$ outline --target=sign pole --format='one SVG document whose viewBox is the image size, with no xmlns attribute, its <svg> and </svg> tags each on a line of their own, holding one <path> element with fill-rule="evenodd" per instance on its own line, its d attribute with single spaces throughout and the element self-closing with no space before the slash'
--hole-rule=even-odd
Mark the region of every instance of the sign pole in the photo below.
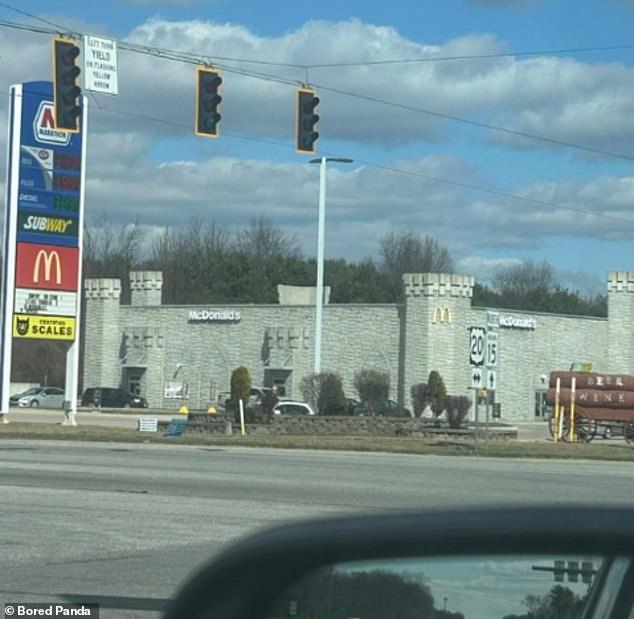
<svg viewBox="0 0 634 619">
<path fill-rule="evenodd" d="M 479 391 L 474 389 L 475 401 L 475 411 L 474 434 L 474 450 L 477 451 L 478 449 L 478 431 L 479 409 L 479 397 L 478 395 Z"/>
<path fill-rule="evenodd" d="M 489 443 L 489 420 L 490 402 L 489 391 L 487 391 L 487 395 L 485 409 L 485 447 L 488 451 Z M 493 393 L 495 392 L 490 392 Z"/>
<path fill-rule="evenodd" d="M 77 426 L 77 399 L 79 387 L 79 364 L 81 316 L 82 280 L 84 219 L 84 203 L 86 159 L 85 136 L 87 135 L 88 103 L 87 97 L 82 96 L 81 139 L 81 160 L 79 206 L 78 227 L 78 244 L 77 289 L 75 315 L 75 338 L 67 352 L 65 386 L 65 397 L 64 410 L 65 414 L 64 425 Z"/>
<path fill-rule="evenodd" d="M 23 85 L 15 85 L 11 87 L 8 132 L 7 175 L 7 186 L 5 206 L 4 229 L 4 257 L 2 291 L 1 333 L 2 341 L 0 367 L 1 375 L 0 398 L 0 423 L 8 423 L 12 354 L 13 309 L 14 299 L 16 248 L 15 242 L 17 226 L 17 209 L 19 185 L 20 138 L 22 127 Z"/>
</svg>

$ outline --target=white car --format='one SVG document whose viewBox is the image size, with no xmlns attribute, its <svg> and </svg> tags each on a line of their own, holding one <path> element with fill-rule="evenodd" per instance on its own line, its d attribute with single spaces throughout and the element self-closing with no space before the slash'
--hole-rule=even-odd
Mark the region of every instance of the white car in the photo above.
<svg viewBox="0 0 634 619">
<path fill-rule="evenodd" d="M 315 413 L 312 409 L 309 404 L 302 402 L 284 400 L 277 403 L 273 410 L 274 415 L 315 415 Z"/>
<path fill-rule="evenodd" d="M 23 394 L 18 400 L 16 404 L 20 407 L 63 408 L 65 397 L 64 390 L 54 387 L 47 387 L 43 388 L 35 389 L 36 393 Z"/>
</svg>

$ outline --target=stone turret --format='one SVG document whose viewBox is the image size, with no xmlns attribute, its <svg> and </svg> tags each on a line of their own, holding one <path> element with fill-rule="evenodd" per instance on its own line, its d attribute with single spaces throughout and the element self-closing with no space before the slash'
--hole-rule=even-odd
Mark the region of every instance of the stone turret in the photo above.
<svg viewBox="0 0 634 619">
<path fill-rule="evenodd" d="M 83 382 L 84 388 L 93 387 L 118 387 L 121 379 L 121 374 L 118 362 L 120 342 L 120 307 L 121 283 L 119 279 L 106 278 L 86 279 L 84 287 L 86 306 L 84 321 L 87 342 L 84 353 L 84 363 Z"/>
<path fill-rule="evenodd" d="M 607 284 L 608 298 L 608 328 L 609 372 L 622 373 L 634 374 L 634 368 L 634 272 L 609 272 Z"/>
<path fill-rule="evenodd" d="M 466 275 L 438 273 L 403 274 L 403 284 L 405 288 L 405 343 L 403 387 L 406 404 L 411 407 L 410 394 L 411 385 L 425 381 L 431 369 L 439 371 L 443 377 L 448 389 L 454 393 L 461 393 L 468 382 L 468 364 L 456 364 L 456 360 L 466 355 L 468 344 L 467 329 L 470 323 L 471 299 L 473 294 L 474 278 Z"/>
<path fill-rule="evenodd" d="M 163 277 L 162 272 L 158 271 L 130 271 L 131 306 L 157 306 L 161 305 L 162 299 L 162 293 Z"/>
</svg>

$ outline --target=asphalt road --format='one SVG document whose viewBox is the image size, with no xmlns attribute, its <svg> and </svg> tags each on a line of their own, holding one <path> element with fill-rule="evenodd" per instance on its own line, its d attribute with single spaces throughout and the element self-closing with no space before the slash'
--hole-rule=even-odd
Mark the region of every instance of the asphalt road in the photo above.
<svg viewBox="0 0 634 619">
<path fill-rule="evenodd" d="M 290 519 L 352 511 L 388 510 L 418 506 L 447 506 L 459 504 L 590 501 L 597 504 L 633 503 L 634 464 L 620 463 L 506 460 L 428 456 L 152 445 L 94 444 L 71 442 L 0 440 L 0 518 L 0 599 L 11 601 L 98 600 L 102 605 L 101 617 L 159 616 L 156 612 L 193 569 L 233 539 L 257 528 Z"/>
</svg>

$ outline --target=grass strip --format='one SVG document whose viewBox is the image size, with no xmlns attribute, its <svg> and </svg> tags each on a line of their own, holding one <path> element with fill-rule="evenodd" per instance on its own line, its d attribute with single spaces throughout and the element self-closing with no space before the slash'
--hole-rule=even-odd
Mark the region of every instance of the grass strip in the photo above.
<svg viewBox="0 0 634 619">
<path fill-rule="evenodd" d="M 187 434 L 177 438 L 168 438 L 159 433 L 142 433 L 132 429 L 103 427 L 83 425 L 72 427 L 50 424 L 13 422 L 6 425 L 0 425 L 0 439 L 41 439 L 131 443 L 174 444 L 221 446 L 264 447 L 292 449 L 337 450 L 364 452 L 381 452 L 432 455 L 460 455 L 490 457 L 634 461 L 634 446 L 623 443 L 606 445 L 597 442 L 589 444 L 578 444 L 503 440 L 492 440 L 486 450 L 482 440 L 476 452 L 472 440 L 431 438 L 372 436 L 278 436 L 264 435 L 230 436 Z"/>
</svg>

